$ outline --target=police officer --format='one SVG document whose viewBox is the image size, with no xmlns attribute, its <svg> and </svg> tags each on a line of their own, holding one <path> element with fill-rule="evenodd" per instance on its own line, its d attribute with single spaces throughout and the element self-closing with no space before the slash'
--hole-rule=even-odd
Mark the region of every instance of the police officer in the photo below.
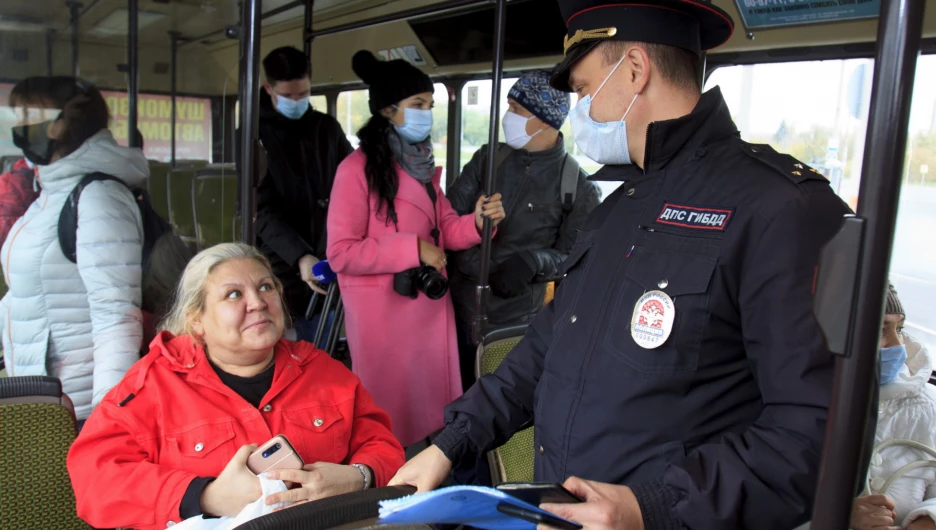
<svg viewBox="0 0 936 530">
<path fill-rule="evenodd" d="M 812 311 L 812 287 L 821 247 L 834 235 L 848 209 L 818 172 L 786 155 L 742 141 L 718 87 L 701 95 L 699 80 L 700 53 L 728 41 L 734 22 L 719 7 L 697 0 L 559 0 L 568 29 L 565 60 L 550 81 L 556 88 L 576 92 L 581 98 L 571 117 L 574 140 L 586 155 L 606 165 L 593 178 L 624 183 L 590 215 L 564 265 L 565 278 L 553 303 L 540 312 L 523 339 L 494 374 L 484 377 L 446 411 L 446 427 L 429 448 L 401 469 L 392 482 L 414 484 L 421 490 L 434 488 L 460 458 L 496 447 L 530 422 L 535 422 L 535 476 L 538 481 L 563 482 L 589 502 L 555 511 L 590 527 L 665 529 L 792 528 L 808 520 L 815 491 L 831 388 L 833 361 Z"/>
</svg>

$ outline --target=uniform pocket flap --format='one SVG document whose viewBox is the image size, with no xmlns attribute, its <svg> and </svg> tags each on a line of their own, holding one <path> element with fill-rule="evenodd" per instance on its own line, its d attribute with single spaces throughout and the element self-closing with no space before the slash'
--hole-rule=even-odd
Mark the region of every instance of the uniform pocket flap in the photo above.
<svg viewBox="0 0 936 530">
<path fill-rule="evenodd" d="M 660 290 L 672 297 L 683 295 L 703 293 L 707 291 L 717 262 L 717 257 L 698 254 L 666 250 L 650 250 L 645 247 L 636 247 L 631 258 L 634 262 L 626 274 L 632 280 L 637 283 L 646 291 Z"/>
<path fill-rule="evenodd" d="M 284 411 L 284 419 L 289 422 L 303 428 L 316 432 L 324 432 L 336 423 L 340 421 L 343 417 L 339 407 L 332 405 L 316 405 L 316 406 L 290 411 Z"/>
<path fill-rule="evenodd" d="M 225 443 L 233 439 L 235 435 L 232 423 L 228 422 L 205 424 L 185 431 L 176 433 L 172 435 L 176 440 L 181 456 L 192 458 L 203 458 Z"/>
</svg>

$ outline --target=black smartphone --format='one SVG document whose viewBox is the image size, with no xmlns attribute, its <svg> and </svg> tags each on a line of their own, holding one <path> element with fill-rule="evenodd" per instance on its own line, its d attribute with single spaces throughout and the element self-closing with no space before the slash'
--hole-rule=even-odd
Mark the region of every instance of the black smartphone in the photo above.
<svg viewBox="0 0 936 530">
<path fill-rule="evenodd" d="M 576 503 L 583 502 L 583 500 L 574 495 L 561 485 L 554 483 L 503 483 L 496 486 L 496 489 L 519 499 L 529 504 L 536 506 L 545 503 Z"/>
<path fill-rule="evenodd" d="M 545 513 L 536 512 L 522 508 L 516 506 L 505 502 L 498 503 L 497 509 L 500 513 L 526 521 L 538 525 L 542 524 L 560 530 L 582 530 L 582 526 Z"/>
</svg>

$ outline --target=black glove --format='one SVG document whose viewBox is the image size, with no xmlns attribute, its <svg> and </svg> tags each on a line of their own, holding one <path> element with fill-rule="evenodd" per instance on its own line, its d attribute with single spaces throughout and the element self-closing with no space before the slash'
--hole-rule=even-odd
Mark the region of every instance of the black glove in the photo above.
<svg viewBox="0 0 936 530">
<path fill-rule="evenodd" d="M 520 254 L 513 256 L 496 267 L 490 278 L 490 284 L 493 294 L 500 298 L 508 298 L 517 296 L 523 293 L 535 276 L 535 272 Z"/>
</svg>

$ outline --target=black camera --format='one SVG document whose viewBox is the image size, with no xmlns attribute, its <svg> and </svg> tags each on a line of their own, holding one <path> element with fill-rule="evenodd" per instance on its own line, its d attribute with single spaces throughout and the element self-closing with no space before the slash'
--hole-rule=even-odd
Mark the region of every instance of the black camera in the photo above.
<svg viewBox="0 0 936 530">
<path fill-rule="evenodd" d="M 416 299 L 419 292 L 423 292 L 430 300 L 438 300 L 444 297 L 448 290 L 448 282 L 445 276 L 431 266 L 423 265 L 420 267 L 411 269 L 394 274 L 393 285 L 394 291 L 403 296 L 407 296 L 412 299 Z"/>
<path fill-rule="evenodd" d="M 262 454 L 263 458 L 267 458 L 269 457 L 278 451 L 282 448 L 282 444 L 277 443 L 276 444 L 265 450 Z"/>
</svg>

